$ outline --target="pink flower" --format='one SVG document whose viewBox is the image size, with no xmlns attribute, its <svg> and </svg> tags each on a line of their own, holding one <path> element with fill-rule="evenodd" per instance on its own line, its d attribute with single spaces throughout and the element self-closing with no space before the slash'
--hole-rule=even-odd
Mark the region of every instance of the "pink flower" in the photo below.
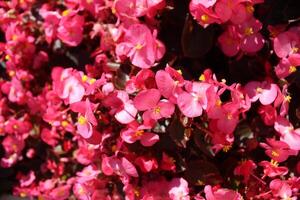
<svg viewBox="0 0 300 200">
<path fill-rule="evenodd" d="M 87 98 L 85 102 L 78 102 L 71 104 L 70 108 L 74 111 L 77 112 L 79 112 L 78 117 L 77 126 L 77 130 L 80 135 L 85 138 L 89 138 L 92 137 L 93 133 L 93 126 L 97 126 L 97 121 L 93 113 L 93 110 L 95 110 L 97 106 L 91 103 L 90 102 L 88 98 Z"/>
<path fill-rule="evenodd" d="M 58 140 L 60 137 L 56 130 L 54 129 L 49 130 L 48 128 L 43 128 L 41 132 L 41 137 L 42 141 L 43 141 L 49 145 L 54 147 L 55 146 L 58 144 Z"/>
<path fill-rule="evenodd" d="M 158 168 L 158 164 L 155 158 L 143 156 L 139 156 L 139 157 L 135 159 L 135 164 L 140 168 L 142 172 L 147 173 L 153 170 L 156 170 Z"/>
<path fill-rule="evenodd" d="M 190 200 L 189 193 L 188 183 L 185 179 L 181 178 L 174 178 L 170 183 L 170 188 L 168 194 L 169 192 L 169 197 L 173 200 Z"/>
<path fill-rule="evenodd" d="M 69 10 L 67 10 L 63 12 L 63 16 L 59 22 L 59 26 L 57 30 L 57 34 L 58 38 L 62 40 L 65 43 L 70 46 L 76 46 L 81 42 L 83 38 L 83 34 L 84 18 L 76 13 Z"/>
<path fill-rule="evenodd" d="M 25 147 L 25 143 L 23 139 L 21 138 L 15 137 L 17 136 L 7 135 L 2 142 L 2 145 L 4 149 L 6 154 L 21 153 L 21 152 L 24 148 Z"/>
<path fill-rule="evenodd" d="M 57 35 L 57 28 L 58 28 L 61 17 L 58 12 L 54 11 L 51 11 L 41 10 L 40 13 L 43 18 L 44 18 L 44 22 L 43 25 L 46 38 L 46 40 L 50 45 L 56 37 Z"/>
<path fill-rule="evenodd" d="M 64 100 L 66 104 L 70 104 L 81 101 L 85 93 L 85 91 L 84 87 L 79 79 L 79 75 L 77 71 L 76 71 L 71 68 L 64 69 L 60 67 L 55 67 L 52 71 L 51 75 L 53 80 L 53 89 L 60 98 Z"/>
<path fill-rule="evenodd" d="M 298 53 L 299 55 L 300 41 L 299 36 L 297 32 L 297 31 L 290 30 L 280 34 L 275 38 L 274 39 L 274 50 L 278 57 L 283 58 L 289 56 L 289 55 Z"/>
<path fill-rule="evenodd" d="M 267 162 L 269 161 L 263 161 L 258 164 L 264 168 L 264 176 L 267 176 L 272 178 L 273 177 L 286 175 L 288 173 L 289 169 L 286 167 L 282 166 L 278 166 L 278 163 L 275 161 Z"/>
<path fill-rule="evenodd" d="M 52 190 L 49 194 L 49 198 L 59 200 L 63 200 L 67 199 L 70 195 L 70 191 L 71 187 L 70 185 L 64 185 L 62 186 L 56 187 L 56 188 Z"/>
<path fill-rule="evenodd" d="M 256 169 L 257 166 L 256 165 L 252 160 L 248 160 L 243 162 L 234 169 L 234 174 L 237 175 L 242 175 L 244 177 L 243 182 L 246 183 L 247 183 L 250 177 L 251 173 L 253 173 L 253 170 Z"/>
<path fill-rule="evenodd" d="M 241 200 L 243 199 L 241 195 L 237 192 L 229 189 L 221 188 L 214 188 L 209 185 L 206 185 L 204 189 L 206 200 L 222 200 L 226 199 L 235 200 Z"/>
<path fill-rule="evenodd" d="M 177 99 L 177 104 L 179 108 L 184 115 L 188 117 L 197 117 L 202 115 L 202 111 L 206 109 L 208 104 L 208 98 L 209 98 L 207 93 L 208 89 L 212 86 L 210 84 L 206 83 L 193 82 L 187 86 L 186 87 L 187 92 L 184 91 L 180 94 L 179 95 Z"/>
<path fill-rule="evenodd" d="M 262 36 L 259 32 L 261 30 L 262 26 L 262 24 L 257 20 L 253 17 L 247 20 L 243 23 L 239 25 L 238 26 L 238 31 L 243 35 L 240 46 L 241 50 L 242 50 L 248 53 L 253 53 L 258 51 L 262 48 L 264 44 L 264 40 Z"/>
<path fill-rule="evenodd" d="M 275 179 L 271 181 L 269 186 L 273 193 L 275 197 L 279 197 L 283 199 L 297 200 L 297 197 L 292 197 L 292 193 L 293 193 L 291 186 L 287 183 L 289 182 L 283 180 L 283 181 L 279 179 Z"/>
<path fill-rule="evenodd" d="M 134 106 L 132 100 L 130 99 L 129 98 L 128 94 L 124 91 L 117 91 L 108 95 L 102 102 L 105 106 L 110 107 L 111 107 L 111 114 L 115 114 L 114 115 L 118 122 L 122 123 L 123 124 L 128 124 L 134 121 L 137 114 L 137 110 Z"/>
<path fill-rule="evenodd" d="M 182 92 L 182 88 L 181 88 L 184 84 L 184 80 L 182 76 L 179 72 L 172 68 L 168 66 L 164 69 L 166 70 L 160 70 L 156 72 L 155 79 L 157 86 L 159 90 L 162 95 L 163 96 L 168 99 L 173 103 L 176 103 L 178 95 Z"/>
<path fill-rule="evenodd" d="M 93 191 L 93 188 L 89 187 L 90 186 L 82 183 L 75 183 L 73 186 L 73 192 L 76 198 L 76 199 L 81 200 L 88 200 L 92 199 L 90 197 Z"/>
<path fill-rule="evenodd" d="M 273 125 L 277 117 L 277 112 L 275 108 L 271 105 L 261 105 L 258 110 L 258 112 L 260 115 L 264 123 L 269 126 Z"/>
<path fill-rule="evenodd" d="M 20 186 L 23 187 L 27 187 L 31 185 L 34 181 L 36 178 L 36 177 L 33 171 L 31 171 L 26 175 L 21 175 L 19 180 L 20 182 Z"/>
<path fill-rule="evenodd" d="M 279 63 L 275 68 L 275 72 L 278 78 L 282 79 L 297 71 L 297 66 L 299 66 L 300 64 L 300 54 L 293 54 L 286 58 L 282 58 Z"/>
<path fill-rule="evenodd" d="M 298 151 L 299 149 L 300 151 L 300 128 L 296 129 L 293 128 L 292 124 L 290 124 L 288 120 L 282 117 L 278 117 L 276 121 L 274 126 L 275 130 L 281 134 L 280 140 L 284 142 L 289 145 L 290 149 Z"/>
<path fill-rule="evenodd" d="M 130 143 L 130 144 L 136 142 L 137 140 L 141 140 L 140 141 L 143 146 L 151 146 L 155 144 L 155 143 L 159 141 L 159 135 L 149 132 L 145 131 L 145 129 L 147 129 L 152 128 L 142 125 L 137 124 L 139 123 L 133 123 L 129 125 L 128 124 L 128 128 L 121 131 L 121 137 L 125 142 Z"/>
<path fill-rule="evenodd" d="M 245 21 L 247 15 L 245 6 L 242 4 L 240 3 L 244 1 L 242 0 L 218 0 L 215 6 L 215 11 L 222 21 L 223 22 L 230 20 L 235 24 L 239 24 Z"/>
<path fill-rule="evenodd" d="M 160 92 L 156 89 L 150 89 L 148 90 L 144 90 L 138 93 L 133 102 L 134 106 L 140 111 L 146 111 L 143 116 L 143 118 L 147 117 L 156 120 L 163 118 L 167 118 L 171 116 L 174 112 L 175 108 L 174 104 L 173 104 L 166 100 L 160 100 L 161 96 Z"/>
<path fill-rule="evenodd" d="M 122 56 L 129 57 L 133 65 L 142 68 L 149 68 L 153 66 L 155 62 L 160 59 L 163 55 L 165 51 L 165 47 L 160 41 L 156 39 L 156 31 L 152 34 L 147 26 L 140 24 L 132 24 L 126 31 L 125 29 L 125 34 L 123 38 L 123 42 L 119 43 L 116 47 L 116 54 L 121 58 Z"/>
<path fill-rule="evenodd" d="M 259 98 L 259 100 L 263 105 L 268 105 L 272 103 L 275 99 L 277 96 L 277 87 L 279 87 L 275 84 L 271 84 L 265 81 L 265 82 L 252 81 L 248 83 L 247 83 L 244 88 L 246 94 L 250 97 L 250 101 L 252 102 L 256 102 Z"/>
<path fill-rule="evenodd" d="M 236 29 L 237 29 L 236 26 L 228 26 L 226 30 L 219 36 L 218 41 L 224 54 L 231 57 L 236 55 L 239 52 L 240 48 L 241 37 L 239 33 L 238 33 Z"/>
<path fill-rule="evenodd" d="M 109 176 L 113 174 L 114 173 L 120 176 L 124 176 L 127 177 L 128 175 L 134 177 L 138 177 L 138 174 L 136 169 L 134 165 L 124 157 L 120 158 L 118 158 L 115 156 L 108 157 L 103 155 L 101 167 L 104 174 Z"/>
<path fill-rule="evenodd" d="M 189 9 L 194 19 L 196 19 L 199 24 L 205 28 L 206 27 L 210 24 L 215 23 L 221 23 L 221 21 L 219 17 L 212 9 L 209 5 L 213 5 L 216 1 L 206 1 L 192 0 L 189 5 Z"/>
<path fill-rule="evenodd" d="M 290 149 L 289 145 L 284 142 L 280 141 L 277 141 L 273 139 L 267 139 L 267 143 L 269 144 L 264 143 L 260 143 L 261 146 L 266 149 L 265 153 L 272 159 L 278 162 L 282 162 L 286 160 L 291 155 L 297 155 L 298 153 L 298 151 L 292 150 Z"/>
</svg>

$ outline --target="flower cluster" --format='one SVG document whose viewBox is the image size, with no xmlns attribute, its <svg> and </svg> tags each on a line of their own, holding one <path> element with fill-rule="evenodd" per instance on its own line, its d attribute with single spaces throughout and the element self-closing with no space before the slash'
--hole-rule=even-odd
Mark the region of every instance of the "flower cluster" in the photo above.
<svg viewBox="0 0 300 200">
<path fill-rule="evenodd" d="M 299 159 L 300 141 L 300 109 L 297 67 L 300 63 L 300 25 L 294 22 L 284 25 L 271 25 L 258 19 L 262 20 L 267 3 L 262 0 L 193 0 L 186 2 L 159 0 L 74 0 L 58 1 L 15 0 L 0 2 L 0 185 L 0 193 L 11 193 L 17 196 L 50 200 L 78 199 L 83 200 L 110 200 L 125 199 L 158 200 L 162 199 L 179 200 L 214 200 L 271 199 L 296 200 L 300 195 L 300 163 Z M 205 57 L 190 56 L 168 43 L 181 28 L 187 29 L 182 32 L 181 44 L 187 41 L 185 32 L 202 34 L 215 28 L 212 40 L 218 45 L 208 47 Z M 191 14 L 197 23 L 186 17 L 187 12 Z M 260 73 L 249 73 L 257 67 Z M 175 25 L 184 22 L 180 28 Z M 204 44 L 206 38 L 200 38 Z M 226 66 L 229 70 L 224 73 Z"/>
</svg>

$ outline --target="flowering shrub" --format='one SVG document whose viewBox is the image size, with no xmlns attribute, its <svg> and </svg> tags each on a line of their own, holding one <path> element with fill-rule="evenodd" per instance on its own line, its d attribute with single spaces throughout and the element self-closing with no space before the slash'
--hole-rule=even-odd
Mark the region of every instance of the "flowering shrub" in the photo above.
<svg viewBox="0 0 300 200">
<path fill-rule="evenodd" d="M 269 199 L 296 200 L 300 195 L 300 163 L 299 159 L 300 141 L 300 76 L 298 68 L 300 64 L 300 18 L 298 1 L 242 0 L 71 0 L 59 1 L 14 0 L 0 2 L 0 62 L 1 66 L 0 97 L 0 194 L 13 194 L 17 196 L 50 200 L 78 199 L 83 200 L 115 200 L 119 199 L 166 200 L 216 200 Z"/>
</svg>

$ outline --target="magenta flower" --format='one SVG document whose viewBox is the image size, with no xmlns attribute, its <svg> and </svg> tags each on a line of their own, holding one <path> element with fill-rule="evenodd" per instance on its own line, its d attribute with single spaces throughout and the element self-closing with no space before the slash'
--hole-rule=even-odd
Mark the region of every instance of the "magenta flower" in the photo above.
<svg viewBox="0 0 300 200">
<path fill-rule="evenodd" d="M 218 0 L 215 6 L 215 11 L 218 16 L 219 16 L 223 23 L 229 20 L 230 20 L 235 24 L 239 24 L 245 21 L 245 20 L 247 16 L 247 11 L 245 7 L 241 2 L 244 2 L 244 0 Z"/>
<path fill-rule="evenodd" d="M 134 165 L 124 157 L 120 158 L 118 158 L 115 156 L 108 157 L 103 155 L 101 167 L 104 174 L 109 176 L 115 173 L 116 174 L 120 176 L 127 177 L 129 176 L 127 175 L 134 177 L 138 177 L 138 174 L 136 169 Z"/>
<path fill-rule="evenodd" d="M 179 95 L 177 99 L 177 104 L 179 108 L 184 115 L 188 117 L 197 117 L 202 115 L 202 111 L 206 109 L 207 108 L 208 100 L 208 96 L 207 92 L 208 90 L 211 86 L 210 84 L 206 83 L 193 82 L 186 87 L 187 92 L 183 91 Z"/>
<path fill-rule="evenodd" d="M 242 50 L 248 53 L 253 53 L 259 51 L 263 46 L 265 41 L 264 40 L 262 36 L 259 32 L 261 30 L 262 26 L 261 22 L 253 17 L 247 20 L 243 23 L 237 26 L 238 28 L 238 30 L 242 36 L 242 38 L 240 46 L 241 50 Z"/>
<path fill-rule="evenodd" d="M 60 98 L 64 100 L 66 104 L 70 104 L 81 101 L 85 93 L 85 89 L 78 77 L 79 75 L 76 71 L 70 68 L 64 69 L 60 67 L 55 67 L 52 71 L 51 75 L 53 80 L 53 89 Z"/>
<path fill-rule="evenodd" d="M 300 66 L 300 54 L 293 54 L 286 58 L 282 58 L 279 63 L 275 68 L 275 72 L 278 78 L 282 79 L 297 71 L 297 66 Z"/>
<path fill-rule="evenodd" d="M 277 96 L 277 87 L 279 87 L 275 84 L 272 84 L 265 81 L 264 82 L 252 81 L 248 83 L 247 83 L 244 88 L 245 93 L 249 96 L 251 102 L 255 102 L 258 100 L 264 105 L 268 105 L 272 103 L 275 99 Z"/>
<path fill-rule="evenodd" d="M 237 29 L 236 26 L 228 26 L 226 30 L 219 36 L 218 41 L 222 50 L 224 54 L 231 57 L 236 55 L 239 51 L 240 49 L 241 37 L 239 33 L 238 33 L 236 29 Z"/>
<path fill-rule="evenodd" d="M 83 34 L 84 18 L 76 13 L 69 10 L 65 10 L 67 11 L 64 11 L 62 15 L 63 15 L 59 23 L 59 27 L 57 29 L 57 34 L 58 38 L 62 40 L 62 42 L 63 42 L 70 46 L 76 46 L 81 42 L 83 38 Z"/>
<path fill-rule="evenodd" d="M 282 162 L 286 160 L 287 160 L 290 155 L 297 155 L 298 153 L 298 151 L 292 150 L 290 149 L 289 145 L 282 141 L 277 141 L 273 139 L 267 139 L 267 143 L 269 144 L 264 143 L 260 143 L 261 146 L 266 149 L 265 153 L 272 159 L 278 162 Z"/>
<path fill-rule="evenodd" d="M 144 131 L 147 129 L 152 128 L 142 125 L 137 124 L 139 123 L 133 123 L 129 125 L 128 124 L 128 128 L 121 131 L 121 137 L 125 142 L 130 143 L 130 144 L 136 142 L 137 140 L 141 140 L 140 141 L 143 146 L 151 146 L 155 144 L 155 143 L 159 141 L 159 135 L 150 132 Z"/>
<path fill-rule="evenodd" d="M 167 118 L 172 116 L 171 115 L 174 113 L 175 105 L 166 100 L 160 100 L 161 96 L 160 92 L 156 89 L 147 89 L 149 90 L 144 90 L 138 93 L 133 102 L 134 106 L 140 111 L 145 111 L 143 117 L 144 118 L 150 118 L 156 120 L 163 118 Z"/>
<path fill-rule="evenodd" d="M 295 30 L 290 30 L 279 34 L 278 36 L 274 38 L 274 50 L 277 56 L 281 58 L 284 58 L 289 56 L 290 55 L 295 54 L 299 54 L 300 45 L 299 32 L 298 32 Z"/>
<path fill-rule="evenodd" d="M 158 164 L 155 158 L 143 156 L 139 156 L 139 157 L 135 159 L 135 164 L 140 168 L 142 172 L 147 173 L 153 170 L 156 170 L 158 168 Z"/>
<path fill-rule="evenodd" d="M 234 169 L 234 173 L 235 175 L 239 175 L 243 176 L 244 179 L 243 180 L 244 183 L 247 183 L 250 177 L 251 173 L 253 173 L 254 169 L 256 169 L 257 166 L 256 165 L 252 160 L 248 160 L 243 162 Z"/>
<path fill-rule="evenodd" d="M 195 20 L 197 20 L 198 23 L 205 28 L 206 27 L 210 24 L 215 23 L 221 23 L 221 21 L 218 15 L 213 11 L 211 6 L 215 4 L 216 1 L 205 1 L 207 0 L 202 1 L 196 0 L 192 0 L 189 5 L 189 8 L 190 12 Z"/>
<path fill-rule="evenodd" d="M 241 195 L 237 192 L 236 191 L 224 188 L 213 188 L 212 186 L 208 185 L 206 185 L 204 189 L 206 200 L 222 200 L 226 199 L 235 200 L 241 200 L 243 199 Z"/>
<path fill-rule="evenodd" d="M 132 24 L 126 31 L 125 29 L 125 34 L 123 38 L 123 42 L 119 43 L 116 47 L 116 54 L 121 58 L 122 56 L 129 57 L 133 65 L 142 68 L 148 68 L 152 67 L 155 63 L 155 61 L 159 60 L 163 55 L 165 51 L 165 47 L 160 41 L 156 39 L 156 33 L 151 33 L 147 26 L 140 24 Z"/>
<path fill-rule="evenodd" d="M 169 188 L 170 186 L 169 193 L 169 197 L 173 200 L 190 200 L 189 192 L 188 183 L 185 179 L 181 178 L 174 178 L 170 183 Z"/>
<path fill-rule="evenodd" d="M 276 161 L 272 161 L 271 159 L 271 162 L 265 161 L 260 162 L 259 165 L 263 167 L 264 169 L 264 176 L 267 176 L 272 178 L 273 177 L 286 175 L 288 173 L 289 169 L 286 167 L 282 166 L 278 166 L 278 163 Z"/>
<path fill-rule="evenodd" d="M 84 138 L 91 138 L 93 134 L 93 127 L 97 126 L 97 121 L 93 113 L 93 110 L 95 110 L 97 106 L 91 103 L 88 98 L 87 98 L 85 102 L 77 102 L 70 105 L 70 107 L 74 112 L 78 112 L 78 120 L 76 124 L 78 133 Z"/>
</svg>

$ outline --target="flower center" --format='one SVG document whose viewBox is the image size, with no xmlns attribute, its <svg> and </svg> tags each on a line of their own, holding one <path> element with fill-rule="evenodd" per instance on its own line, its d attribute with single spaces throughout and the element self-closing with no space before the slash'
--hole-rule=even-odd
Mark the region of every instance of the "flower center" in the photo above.
<svg viewBox="0 0 300 200">
<path fill-rule="evenodd" d="M 154 110 L 155 115 L 156 114 L 159 114 L 161 111 L 161 109 L 158 105 Z"/>
<path fill-rule="evenodd" d="M 142 136 L 144 134 L 144 130 L 139 130 L 135 132 L 135 136 L 138 137 Z"/>
<path fill-rule="evenodd" d="M 278 162 L 272 159 L 270 163 L 271 163 L 272 166 L 277 167 L 278 167 Z"/>
<path fill-rule="evenodd" d="M 252 27 L 247 27 L 244 32 L 245 34 L 245 35 L 249 36 L 253 34 L 254 32 Z"/>
<path fill-rule="evenodd" d="M 225 152 L 227 152 L 233 147 L 231 145 L 225 145 L 223 148 L 224 153 Z"/>
<path fill-rule="evenodd" d="M 81 126 L 82 125 L 86 124 L 87 120 L 85 117 L 81 116 L 78 118 L 78 122 Z"/>
<path fill-rule="evenodd" d="M 296 71 L 297 70 L 295 66 L 290 66 L 289 69 L 289 73 L 292 73 Z"/>
<path fill-rule="evenodd" d="M 64 127 L 68 126 L 69 123 L 67 123 L 69 122 L 65 120 L 61 122 L 61 126 Z"/>
<path fill-rule="evenodd" d="M 204 13 L 201 17 L 201 21 L 204 21 L 202 22 L 207 23 L 209 19 L 209 16 L 205 14 Z"/>
<path fill-rule="evenodd" d="M 263 92 L 263 89 L 261 87 L 257 87 L 259 88 L 256 88 L 256 92 L 259 93 L 259 94 Z"/>
<path fill-rule="evenodd" d="M 271 152 L 271 154 L 272 156 L 277 157 L 279 156 L 279 153 L 274 150 Z"/>
<path fill-rule="evenodd" d="M 139 43 L 137 45 L 136 43 L 135 49 L 138 50 L 142 49 L 143 47 L 143 45 Z"/>
</svg>

